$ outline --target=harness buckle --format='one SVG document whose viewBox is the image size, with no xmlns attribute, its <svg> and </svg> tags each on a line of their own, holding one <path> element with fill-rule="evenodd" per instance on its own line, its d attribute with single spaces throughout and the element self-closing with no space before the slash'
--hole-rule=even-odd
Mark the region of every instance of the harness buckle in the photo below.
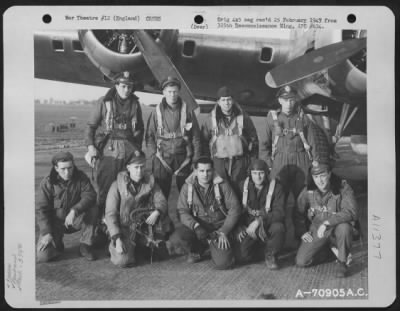
<svg viewBox="0 0 400 311">
<path fill-rule="evenodd" d="M 289 134 L 289 132 L 292 132 L 294 134 L 298 133 L 297 132 L 296 128 L 291 129 L 287 128 L 284 128 L 282 131 L 283 135 L 285 135 L 285 136 Z"/>
</svg>

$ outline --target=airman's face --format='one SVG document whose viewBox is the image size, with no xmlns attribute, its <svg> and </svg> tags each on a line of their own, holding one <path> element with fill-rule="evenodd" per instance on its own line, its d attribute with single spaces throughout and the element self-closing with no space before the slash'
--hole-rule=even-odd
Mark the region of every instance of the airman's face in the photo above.
<svg viewBox="0 0 400 311">
<path fill-rule="evenodd" d="M 256 186 L 261 186 L 263 183 L 265 179 L 266 175 L 264 170 L 251 170 L 251 176 L 252 180 Z"/>
<path fill-rule="evenodd" d="M 328 191 L 330 187 L 330 182 L 331 172 L 326 171 L 319 174 L 312 175 L 314 182 L 319 190 L 324 193 Z"/>
<path fill-rule="evenodd" d="M 128 164 L 126 167 L 128 170 L 130 178 L 135 182 L 139 182 L 143 177 L 144 176 L 144 172 L 145 164 L 143 163 L 130 163 L 132 164 Z"/>
<path fill-rule="evenodd" d="M 207 163 L 199 163 L 197 167 L 197 177 L 200 184 L 207 184 L 211 183 L 213 176 L 214 169 L 213 168 L 211 164 Z"/>
<path fill-rule="evenodd" d="M 117 85 L 116 83 L 116 89 L 119 96 L 123 99 L 124 99 L 128 98 L 131 94 L 133 90 L 133 85 L 131 84 L 122 83 L 118 83 Z"/>
<path fill-rule="evenodd" d="M 282 112 L 288 115 L 289 115 L 292 113 L 296 103 L 296 101 L 295 97 L 291 97 L 287 98 L 279 97 L 278 100 L 280 104 L 282 107 Z"/>
<path fill-rule="evenodd" d="M 71 161 L 67 161 L 65 162 L 59 162 L 55 165 L 55 169 L 59 176 L 65 181 L 69 181 L 72 177 L 74 169 L 74 163 Z"/>
<path fill-rule="evenodd" d="M 230 114 L 231 110 L 232 112 L 233 102 L 233 98 L 230 96 L 226 97 L 220 97 L 218 101 L 219 107 L 220 105 L 221 111 L 225 114 Z"/>
<path fill-rule="evenodd" d="M 176 85 L 167 85 L 163 90 L 163 94 L 165 98 L 167 103 L 170 105 L 172 105 L 176 103 L 178 99 L 179 93 L 179 87 Z"/>
</svg>

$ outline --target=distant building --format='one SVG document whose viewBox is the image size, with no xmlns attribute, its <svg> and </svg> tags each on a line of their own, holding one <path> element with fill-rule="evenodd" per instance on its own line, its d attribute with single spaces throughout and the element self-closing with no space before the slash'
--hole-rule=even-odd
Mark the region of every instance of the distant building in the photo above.
<svg viewBox="0 0 400 311">
<path fill-rule="evenodd" d="M 69 123 L 69 127 L 72 129 L 76 128 L 76 125 L 77 117 L 73 117 L 75 116 L 71 117 L 70 116 Z"/>
<path fill-rule="evenodd" d="M 46 132 L 50 132 L 54 133 L 56 129 L 56 126 L 54 122 L 49 122 L 51 123 L 46 124 L 45 129 Z"/>
<path fill-rule="evenodd" d="M 57 125 L 56 128 L 56 132 L 64 132 L 69 130 L 69 125 L 66 123 L 61 123 Z"/>
</svg>

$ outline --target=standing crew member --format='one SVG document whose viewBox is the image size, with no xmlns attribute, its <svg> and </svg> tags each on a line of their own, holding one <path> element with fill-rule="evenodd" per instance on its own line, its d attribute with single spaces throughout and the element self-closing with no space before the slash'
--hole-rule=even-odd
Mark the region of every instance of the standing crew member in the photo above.
<svg viewBox="0 0 400 311">
<path fill-rule="evenodd" d="M 144 173 L 145 164 L 146 160 L 143 152 L 137 151 L 128 159 L 126 165 L 127 171 L 123 171 L 118 174 L 117 180 L 113 182 L 107 195 L 105 220 L 111 237 L 111 241 L 109 248 L 112 263 L 121 267 L 126 267 L 135 264 L 136 260 L 134 255 L 136 244 L 149 247 L 156 250 L 161 250 L 161 242 L 165 240 L 165 236 L 169 229 L 169 220 L 167 212 L 167 202 L 160 188 L 155 181 L 153 175 Z"/>
<path fill-rule="evenodd" d="M 90 261 L 95 259 L 91 246 L 93 244 L 94 230 L 97 218 L 96 195 L 88 177 L 81 171 L 75 167 L 72 154 L 68 152 L 59 152 L 52 159 L 52 168 L 50 174 L 41 181 L 40 188 L 36 208 L 36 218 L 39 226 L 40 234 L 37 246 L 37 257 L 39 262 L 46 262 L 54 259 L 62 253 L 64 249 L 63 238 L 64 233 L 71 233 L 82 230 L 79 250 L 81 255 Z"/>
<path fill-rule="evenodd" d="M 338 254 L 337 277 L 345 277 L 348 270 L 346 263 L 349 255 L 353 238 L 353 226 L 358 216 L 358 209 L 352 188 L 345 180 L 340 180 L 336 175 L 332 174 L 329 163 L 313 163 L 311 170 L 312 178 L 309 178 L 307 186 L 301 193 L 298 199 L 298 207 L 301 213 L 307 214 L 311 224 L 308 231 L 302 235 L 302 241 L 296 257 L 296 264 L 301 267 L 305 267 L 315 263 L 316 256 L 326 245 L 330 243 L 337 247 Z"/>
<path fill-rule="evenodd" d="M 173 77 L 169 77 L 161 83 L 164 96 L 154 111 L 150 114 L 147 125 L 146 136 L 146 146 L 153 159 L 153 173 L 157 183 L 159 184 L 166 198 L 170 197 L 169 196 L 173 174 L 175 174 L 178 191 L 180 190 L 185 180 L 190 173 L 190 164 L 193 159 L 198 159 L 200 152 L 200 143 L 199 128 L 196 116 L 193 111 L 189 111 L 189 108 L 179 95 L 181 84 L 179 80 Z"/>
<path fill-rule="evenodd" d="M 188 263 L 194 263 L 200 261 L 202 256 L 207 248 L 210 247 L 211 254 L 211 258 L 217 269 L 227 269 L 232 267 L 235 262 L 233 247 L 233 231 L 236 226 L 240 216 L 241 208 L 239 203 L 230 185 L 214 172 L 213 161 L 207 157 L 201 157 L 195 164 L 195 171 L 186 179 L 186 183 L 182 188 L 178 201 L 178 210 L 181 222 L 185 226 L 179 226 L 172 235 L 169 242 L 189 253 L 188 258 Z"/>
<path fill-rule="evenodd" d="M 282 249 L 285 237 L 284 214 L 284 194 L 280 185 L 276 180 L 269 180 L 268 177 L 269 170 L 265 162 L 257 159 L 252 162 L 249 168 L 250 176 L 240 183 L 240 187 L 242 194 L 242 198 L 243 213 L 241 217 L 241 229 L 238 235 L 240 255 L 241 261 L 246 262 L 256 258 L 256 251 L 263 248 L 265 256 L 265 262 L 268 268 L 272 270 L 278 269 L 276 258 L 277 253 Z"/>
<path fill-rule="evenodd" d="M 277 98 L 282 108 L 278 111 L 272 110 L 267 114 L 266 139 L 265 143 L 267 154 L 266 162 L 271 170 L 270 175 L 271 179 L 279 179 L 285 194 L 286 202 L 290 191 L 296 200 L 304 187 L 309 168 L 312 162 L 315 144 L 308 118 L 304 116 L 301 109 L 297 104 L 297 92 L 292 86 L 284 86 L 277 93 Z M 299 231 L 301 226 L 301 218 L 294 209 L 293 223 L 296 237 L 299 239 L 301 235 Z M 287 214 L 291 214 L 286 211 Z"/>
<path fill-rule="evenodd" d="M 247 168 L 251 158 L 257 158 L 259 149 L 257 131 L 251 119 L 246 112 L 243 111 L 238 104 L 234 101 L 232 92 L 228 87 L 224 86 L 219 89 L 217 93 L 218 101 L 213 110 L 211 111 L 210 116 L 202 126 L 201 132 L 202 134 L 203 152 L 211 156 L 214 162 L 214 166 L 217 173 L 224 179 L 230 182 L 236 193 L 239 194 L 239 182 L 246 177 Z"/>
<path fill-rule="evenodd" d="M 134 94 L 134 86 L 135 82 L 130 72 L 122 72 L 115 77 L 113 86 L 104 97 L 100 98 L 96 107 L 89 119 L 86 134 L 86 142 L 88 146 L 88 152 L 85 157 L 91 167 L 96 167 L 97 172 L 96 179 L 98 188 L 97 203 L 99 207 L 100 215 L 100 220 L 104 215 L 105 201 L 109 189 L 112 183 L 116 178 L 118 173 L 123 169 L 126 161 L 135 150 L 141 150 L 142 143 L 143 139 L 144 127 L 141 108 L 138 99 Z M 104 126 L 104 132 L 96 134 L 97 128 L 103 124 Z"/>
</svg>

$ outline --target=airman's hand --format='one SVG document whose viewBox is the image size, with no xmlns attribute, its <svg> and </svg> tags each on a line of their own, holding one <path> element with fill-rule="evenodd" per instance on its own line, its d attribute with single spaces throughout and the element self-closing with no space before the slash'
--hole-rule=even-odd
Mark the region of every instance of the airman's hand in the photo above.
<svg viewBox="0 0 400 311">
<path fill-rule="evenodd" d="M 73 209 L 72 208 L 66 217 L 65 222 L 64 224 L 67 229 L 70 226 L 72 226 L 75 219 L 75 210 Z"/>
<path fill-rule="evenodd" d="M 146 220 L 146 223 L 150 225 L 154 225 L 156 222 L 160 214 L 161 213 L 157 210 L 155 210 L 155 212 L 154 210 Z"/>
<path fill-rule="evenodd" d="M 122 254 L 127 252 L 126 247 L 123 241 L 119 238 L 116 241 L 115 246 L 115 250 L 116 248 L 117 253 Z"/>
<path fill-rule="evenodd" d="M 39 242 L 39 243 L 38 247 L 40 251 L 44 251 L 51 243 L 55 248 L 55 243 L 51 234 L 49 233 L 45 235 L 44 235 Z"/>
<path fill-rule="evenodd" d="M 222 232 L 218 232 L 219 237 L 218 238 L 218 248 L 225 250 L 230 248 L 230 244 L 228 239 L 226 235 Z"/>
<path fill-rule="evenodd" d="M 246 231 L 247 230 L 242 230 L 238 235 L 238 241 L 241 242 L 242 242 L 247 235 L 248 235 Z"/>
<path fill-rule="evenodd" d="M 304 242 L 311 243 L 313 240 L 313 238 L 310 232 L 307 232 L 303 234 L 301 238 Z"/>
<path fill-rule="evenodd" d="M 87 156 L 88 158 L 87 160 L 89 164 L 92 168 L 94 168 L 97 157 L 98 159 L 99 153 L 95 146 L 93 145 L 89 145 L 88 148 L 88 152 Z"/>
<path fill-rule="evenodd" d="M 260 224 L 259 220 L 255 219 L 247 228 L 246 231 L 252 239 L 257 239 L 256 231 L 258 228 Z"/>
</svg>

